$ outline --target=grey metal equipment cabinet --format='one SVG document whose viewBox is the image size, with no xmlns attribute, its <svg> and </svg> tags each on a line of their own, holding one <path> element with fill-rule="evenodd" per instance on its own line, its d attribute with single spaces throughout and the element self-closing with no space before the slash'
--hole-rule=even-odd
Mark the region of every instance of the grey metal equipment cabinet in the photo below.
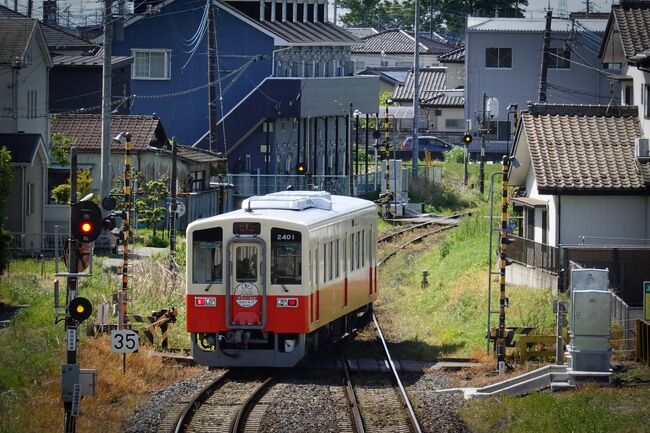
<svg viewBox="0 0 650 433">
<path fill-rule="evenodd" d="M 607 270 L 593 269 L 578 269 L 572 271 L 572 294 L 572 310 L 570 322 L 570 332 L 571 340 L 568 350 L 567 362 L 570 370 L 589 372 L 608 372 L 610 368 L 610 341 L 611 328 L 610 323 L 611 295 L 608 289 L 609 282 Z"/>
</svg>

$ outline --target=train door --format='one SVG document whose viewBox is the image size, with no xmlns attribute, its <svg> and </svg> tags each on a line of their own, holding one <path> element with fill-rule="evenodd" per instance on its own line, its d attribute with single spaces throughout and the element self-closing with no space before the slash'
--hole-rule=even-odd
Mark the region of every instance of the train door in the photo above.
<svg viewBox="0 0 650 433">
<path fill-rule="evenodd" d="M 260 329 L 266 325 L 266 268 L 265 245 L 264 241 L 258 238 L 247 239 L 243 238 L 235 238 L 229 242 L 227 249 L 229 274 L 227 278 L 227 287 L 226 318 L 228 327 Z"/>
</svg>

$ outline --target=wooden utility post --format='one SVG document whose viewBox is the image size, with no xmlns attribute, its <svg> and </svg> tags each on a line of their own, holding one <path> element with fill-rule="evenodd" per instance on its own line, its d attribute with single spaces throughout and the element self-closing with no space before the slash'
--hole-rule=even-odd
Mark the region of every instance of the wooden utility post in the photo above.
<svg viewBox="0 0 650 433">
<path fill-rule="evenodd" d="M 170 224 L 169 236 L 170 242 L 170 268 L 175 276 L 176 272 L 176 223 L 177 201 L 177 155 L 177 145 L 176 138 L 172 137 L 172 161 L 171 182 L 170 189 L 171 193 L 170 214 L 169 222 Z"/>
<path fill-rule="evenodd" d="M 129 261 L 128 257 L 129 251 L 130 223 L 131 201 L 131 145 L 131 134 L 126 131 L 125 136 L 126 140 L 125 144 L 124 167 L 124 186 L 123 190 L 124 198 L 124 205 L 123 214 L 124 218 L 123 225 L 123 255 L 122 278 L 122 290 L 120 294 L 119 329 L 121 330 L 126 329 L 128 297 L 128 283 Z M 123 354 L 123 373 L 126 369 L 126 353 Z"/>
</svg>

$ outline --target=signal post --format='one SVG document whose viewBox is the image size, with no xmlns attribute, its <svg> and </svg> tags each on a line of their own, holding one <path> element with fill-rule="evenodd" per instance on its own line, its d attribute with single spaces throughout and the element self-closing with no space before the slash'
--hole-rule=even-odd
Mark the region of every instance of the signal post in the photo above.
<svg viewBox="0 0 650 433">
<path fill-rule="evenodd" d="M 92 310 L 92 306 L 89 300 L 78 296 L 78 278 L 90 274 L 82 274 L 85 263 L 79 260 L 79 251 L 85 243 L 93 242 L 101 232 L 102 213 L 98 206 L 89 200 L 77 201 L 77 157 L 76 150 L 74 146 L 71 150 L 70 191 L 70 233 L 67 241 L 68 257 L 68 273 L 56 273 L 57 277 L 67 277 L 67 284 L 66 303 L 65 307 L 58 305 L 58 279 L 54 282 L 55 308 L 55 323 L 61 320 L 61 314 L 64 320 L 66 339 L 66 363 L 61 366 L 61 396 L 64 406 L 64 433 L 74 433 L 76 429 L 76 419 L 79 415 L 81 399 L 83 395 L 94 395 L 95 370 L 80 369 L 77 359 L 78 337 L 78 325 L 90 317 Z M 64 315 L 58 312 L 65 308 Z"/>
</svg>

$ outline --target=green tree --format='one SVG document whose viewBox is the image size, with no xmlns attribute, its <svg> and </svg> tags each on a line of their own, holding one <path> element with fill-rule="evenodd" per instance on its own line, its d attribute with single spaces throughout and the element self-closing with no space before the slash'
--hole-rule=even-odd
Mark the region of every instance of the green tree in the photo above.
<svg viewBox="0 0 650 433">
<path fill-rule="evenodd" d="M 420 28 L 423 33 L 430 29 L 436 32 L 446 34 L 463 32 L 467 15 L 494 17 L 498 9 L 499 16 L 510 17 L 523 17 L 523 7 L 528 5 L 528 0 L 518 1 L 506 0 L 502 1 L 486 0 L 420 0 Z M 373 27 L 380 31 L 385 29 L 396 28 L 410 31 L 414 30 L 414 20 L 415 4 L 414 0 L 406 0 L 402 1 L 394 0 L 341 0 L 341 7 L 349 9 L 349 13 L 342 17 L 342 22 L 348 26 L 361 27 Z"/>
<path fill-rule="evenodd" d="M 9 232 L 4 229 L 5 213 L 6 202 L 11 186 L 12 181 L 11 154 L 9 150 L 3 146 L 0 150 L 0 221 L 2 222 L 0 228 L 0 275 L 2 275 L 6 269 L 8 264 L 8 246 L 11 236 Z"/>
<path fill-rule="evenodd" d="M 61 133 L 54 133 L 51 138 L 50 149 L 50 160 L 62 166 L 67 166 L 69 163 L 69 159 L 70 155 L 69 153 L 70 147 L 76 144 L 76 140 L 71 139 Z"/>
<path fill-rule="evenodd" d="M 91 176 L 89 169 L 77 170 L 77 197 L 80 199 L 92 192 L 92 187 L 93 179 Z M 68 178 L 66 183 L 59 185 L 52 189 L 51 194 L 52 201 L 57 204 L 65 205 L 70 203 L 70 193 L 71 187 L 70 182 L 70 178 Z"/>
<path fill-rule="evenodd" d="M 145 182 L 139 182 L 137 193 L 137 198 L 135 202 L 135 208 L 139 219 L 144 223 L 147 228 L 152 229 L 154 238 L 156 235 L 156 226 L 165 219 L 166 214 L 166 210 L 164 206 L 166 200 L 169 196 L 169 179 L 167 175 L 163 174 L 156 180 L 149 180 Z"/>
</svg>

